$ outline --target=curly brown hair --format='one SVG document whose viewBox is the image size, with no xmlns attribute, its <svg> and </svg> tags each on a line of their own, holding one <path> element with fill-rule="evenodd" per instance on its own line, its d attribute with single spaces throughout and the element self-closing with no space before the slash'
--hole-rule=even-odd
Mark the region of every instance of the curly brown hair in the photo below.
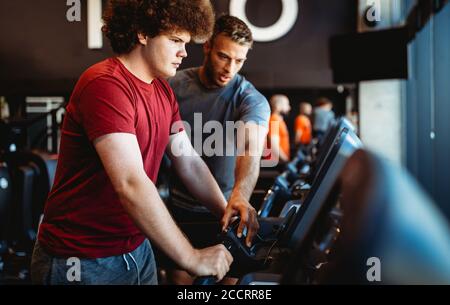
<svg viewBox="0 0 450 305">
<path fill-rule="evenodd" d="M 137 33 L 141 33 L 150 37 L 154 37 L 162 33 L 168 33 L 176 31 L 185 31 L 189 32 L 193 40 L 199 42 L 208 39 L 212 31 L 214 20 L 214 12 L 211 4 L 209 0 L 109 0 L 107 7 L 104 12 L 103 16 L 104 24 L 102 30 L 110 41 L 113 51 L 118 54 L 125 54 L 130 52 L 134 48 L 138 41 Z"/>
<path fill-rule="evenodd" d="M 253 40 L 252 33 L 248 26 L 240 19 L 234 16 L 228 15 L 222 15 L 215 22 L 213 34 L 211 38 L 211 42 L 213 42 L 215 37 L 220 34 L 223 34 L 231 38 L 235 42 L 241 45 L 247 45 L 251 48 L 253 44 Z"/>
</svg>

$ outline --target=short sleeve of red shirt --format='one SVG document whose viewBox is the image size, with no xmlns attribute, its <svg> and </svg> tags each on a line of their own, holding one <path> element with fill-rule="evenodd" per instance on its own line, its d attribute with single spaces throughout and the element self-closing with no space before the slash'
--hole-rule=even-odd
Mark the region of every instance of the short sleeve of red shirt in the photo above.
<svg viewBox="0 0 450 305">
<path fill-rule="evenodd" d="M 79 103 L 77 108 L 81 125 L 84 129 L 90 141 L 109 133 L 127 133 L 136 134 L 135 127 L 135 108 L 132 104 L 133 99 L 130 92 L 123 88 L 121 84 L 113 78 L 105 77 L 101 77 L 94 80 L 89 83 L 80 95 Z"/>
<path fill-rule="evenodd" d="M 171 135 L 175 134 L 184 130 L 184 127 L 183 122 L 181 118 L 179 110 L 179 106 L 174 93 L 167 81 L 161 80 L 160 80 L 164 89 L 168 96 L 171 104 L 172 110 L 172 116 L 170 133 Z"/>
</svg>

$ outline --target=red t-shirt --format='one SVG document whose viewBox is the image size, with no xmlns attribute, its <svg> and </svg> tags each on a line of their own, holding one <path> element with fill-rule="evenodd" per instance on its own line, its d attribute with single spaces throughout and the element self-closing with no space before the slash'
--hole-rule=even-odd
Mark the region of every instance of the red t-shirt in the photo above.
<svg viewBox="0 0 450 305">
<path fill-rule="evenodd" d="M 142 156 L 145 173 L 155 183 L 163 154 L 169 140 L 171 125 L 177 121 L 181 121 L 177 103 L 172 90 L 165 80 L 156 79 L 150 84 L 145 83 L 130 73 L 118 59 L 110 58 L 91 67 L 83 73 L 75 87 L 67 107 L 61 133 L 60 153 L 53 187 L 46 202 L 43 221 L 40 227 L 38 240 L 45 250 L 54 256 L 63 257 L 97 258 L 117 255 L 133 251 L 142 243 L 145 237 L 132 221 L 124 210 L 93 145 L 93 140 L 103 135 L 113 133 L 128 133 L 136 135 Z"/>
</svg>

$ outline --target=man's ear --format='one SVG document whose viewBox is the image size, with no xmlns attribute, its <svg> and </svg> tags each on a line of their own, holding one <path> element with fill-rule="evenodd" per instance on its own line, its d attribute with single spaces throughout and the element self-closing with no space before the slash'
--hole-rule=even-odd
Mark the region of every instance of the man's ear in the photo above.
<svg viewBox="0 0 450 305">
<path fill-rule="evenodd" d="M 203 45 L 203 49 L 204 55 L 208 55 L 211 50 L 212 47 L 211 42 L 212 44 L 211 40 L 206 41 Z"/>
<path fill-rule="evenodd" d="M 147 37 L 146 35 L 142 33 L 139 33 L 137 34 L 139 43 L 143 44 L 141 45 L 146 45 L 147 43 Z"/>
</svg>

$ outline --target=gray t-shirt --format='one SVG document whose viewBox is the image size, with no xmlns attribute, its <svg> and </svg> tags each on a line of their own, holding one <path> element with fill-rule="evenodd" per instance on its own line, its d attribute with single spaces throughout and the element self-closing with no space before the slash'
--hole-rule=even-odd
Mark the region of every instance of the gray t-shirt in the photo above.
<svg viewBox="0 0 450 305">
<path fill-rule="evenodd" d="M 314 111 L 314 124 L 313 128 L 315 131 L 326 132 L 331 125 L 335 118 L 334 112 L 330 110 L 323 109 L 318 107 Z"/>
<path fill-rule="evenodd" d="M 232 125 L 236 122 L 241 121 L 245 123 L 252 121 L 267 128 L 270 115 L 270 109 L 267 99 L 248 81 L 238 73 L 224 88 L 210 89 L 205 88 L 199 80 L 198 67 L 179 71 L 174 77 L 169 79 L 169 83 L 173 89 L 179 104 L 179 109 L 182 120 L 188 123 L 191 130 L 185 128 L 194 147 L 208 166 L 226 198 L 228 198 L 234 185 L 234 174 L 236 159 L 235 154 L 231 156 L 226 151 L 227 147 L 232 151 L 235 146 L 235 133 L 227 132 L 226 124 Z M 203 146 L 210 147 L 211 140 L 221 133 L 222 142 L 217 141 L 212 147 L 215 151 L 213 155 Z M 175 188 L 183 188 L 179 179 L 175 179 Z M 210 121 L 216 121 L 222 126 L 221 131 L 218 124 Z M 222 143 L 223 150 L 218 143 Z M 220 156 L 218 152 L 223 152 Z"/>
</svg>

